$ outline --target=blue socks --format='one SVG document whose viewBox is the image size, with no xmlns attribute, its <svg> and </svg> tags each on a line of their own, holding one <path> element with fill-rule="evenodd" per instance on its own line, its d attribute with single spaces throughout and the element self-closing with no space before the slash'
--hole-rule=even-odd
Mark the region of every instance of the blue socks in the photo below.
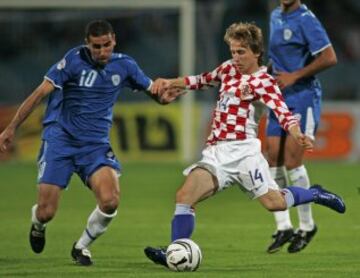
<svg viewBox="0 0 360 278">
<path fill-rule="evenodd" d="M 176 207 L 173 220 L 172 221 L 172 231 L 171 240 L 173 241 L 180 238 L 190 238 L 194 229 L 195 223 L 195 215 L 194 211 L 191 207 L 190 205 L 182 204 L 176 204 Z"/>
<path fill-rule="evenodd" d="M 176 204 L 176 207 L 173 220 L 172 221 L 172 229 L 171 240 L 173 241 L 180 238 L 190 238 L 194 230 L 195 224 L 195 214 L 193 210 L 190 205 L 184 204 Z M 286 202 L 288 208 L 299 205 L 309 203 L 314 201 L 314 192 L 310 189 L 306 189 L 301 187 L 295 186 L 290 186 L 285 188 L 281 191 L 284 195 Z"/>
<path fill-rule="evenodd" d="M 287 205 L 288 209 L 290 207 L 299 205 L 309 203 L 314 201 L 314 197 L 313 193 L 311 189 L 307 189 L 300 187 L 294 186 L 290 186 L 285 188 L 281 191 L 284 195 Z"/>
</svg>

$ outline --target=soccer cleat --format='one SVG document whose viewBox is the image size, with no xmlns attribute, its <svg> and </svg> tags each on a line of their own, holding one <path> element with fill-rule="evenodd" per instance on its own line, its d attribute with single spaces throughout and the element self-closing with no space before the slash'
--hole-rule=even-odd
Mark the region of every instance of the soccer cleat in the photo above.
<svg viewBox="0 0 360 278">
<path fill-rule="evenodd" d="M 283 231 L 278 230 L 277 232 L 272 235 L 273 241 L 266 251 L 269 253 L 274 253 L 280 250 L 283 245 L 290 241 L 294 233 L 293 229 L 288 229 L 286 230 L 281 230 Z"/>
<path fill-rule="evenodd" d="M 83 249 L 79 249 L 75 248 L 76 242 L 75 242 L 72 249 L 71 254 L 72 257 L 74 262 L 78 265 L 85 266 L 89 266 L 93 264 L 92 260 L 91 259 L 91 254 L 89 250 L 85 248 Z"/>
<path fill-rule="evenodd" d="M 158 264 L 168 267 L 166 260 L 166 248 L 160 248 L 146 247 L 144 250 L 145 255 L 152 261 L 156 264 Z"/>
<path fill-rule="evenodd" d="M 316 233 L 317 231 L 317 226 L 315 225 L 312 231 L 304 231 L 300 229 L 296 231 L 296 232 L 294 235 L 288 248 L 288 252 L 291 253 L 295 253 L 300 251 L 306 247 L 310 242 Z"/>
<path fill-rule="evenodd" d="M 43 251 L 45 244 L 45 228 L 42 230 L 38 230 L 36 229 L 34 224 L 32 224 L 31 227 L 29 237 L 30 244 L 32 249 L 35 253 L 40 253 Z"/>
<path fill-rule="evenodd" d="M 339 213 L 343 213 L 346 211 L 346 207 L 344 202 L 341 197 L 331 192 L 326 190 L 319 185 L 314 185 L 309 188 L 312 192 L 314 197 L 314 203 L 322 205 L 334 210 L 338 212 Z"/>
</svg>

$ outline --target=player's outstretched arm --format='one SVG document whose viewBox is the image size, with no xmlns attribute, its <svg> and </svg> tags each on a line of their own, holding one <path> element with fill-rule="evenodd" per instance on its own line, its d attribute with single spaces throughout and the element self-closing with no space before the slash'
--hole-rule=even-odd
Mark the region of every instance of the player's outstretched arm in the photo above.
<svg viewBox="0 0 360 278">
<path fill-rule="evenodd" d="M 150 95 L 153 99 L 162 104 L 167 104 L 173 101 L 179 96 L 185 94 L 185 82 L 183 78 L 170 79 L 158 78 L 153 83 L 150 89 L 151 95 Z"/>
<path fill-rule="evenodd" d="M 313 142 L 311 138 L 307 136 L 302 133 L 299 125 L 297 124 L 293 124 L 295 125 L 290 126 L 288 130 L 289 134 L 294 137 L 298 144 L 302 146 L 308 151 L 312 151 L 313 149 Z"/>
<path fill-rule="evenodd" d="M 15 136 L 15 131 L 22 123 L 31 113 L 46 95 L 47 95 L 55 89 L 52 83 L 45 79 L 20 106 L 17 111 L 10 123 L 0 135 L 0 152 L 5 152 L 13 141 Z"/>
</svg>

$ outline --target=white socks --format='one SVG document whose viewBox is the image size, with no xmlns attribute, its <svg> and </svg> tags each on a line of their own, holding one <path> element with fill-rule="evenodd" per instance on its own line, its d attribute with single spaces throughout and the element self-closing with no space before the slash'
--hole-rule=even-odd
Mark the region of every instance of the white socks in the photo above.
<svg viewBox="0 0 360 278">
<path fill-rule="evenodd" d="M 299 228 L 304 231 L 310 231 L 314 229 L 314 221 L 312 215 L 311 205 L 310 204 L 307 204 L 298 206 L 297 207 L 299 219 Z M 288 172 L 291 183 L 293 185 L 301 187 L 307 189 L 310 187 L 310 183 L 306 168 L 302 165 L 298 167 L 289 171 Z"/>
<path fill-rule="evenodd" d="M 294 228 L 292 226 L 292 225 L 290 217 L 289 210 L 284 210 L 286 211 L 278 211 L 273 213 L 275 218 L 277 229 L 281 231 Z M 289 185 L 289 182 L 286 169 L 283 165 L 282 167 L 270 167 L 270 171 L 271 175 L 274 179 L 280 188 L 283 188 Z"/>
<path fill-rule="evenodd" d="M 113 218 L 116 216 L 117 212 L 116 210 L 113 214 L 107 214 L 101 211 L 97 205 L 96 207 L 89 217 L 88 219 L 87 226 L 80 238 L 77 242 L 75 246 L 76 249 L 84 249 L 88 247 L 93 241 L 106 231 L 108 226 Z"/>
<path fill-rule="evenodd" d="M 45 229 L 46 225 L 45 223 L 42 223 L 37 219 L 36 214 L 36 210 L 38 206 L 36 203 L 32 208 L 31 210 L 32 214 L 31 219 L 32 223 L 35 227 L 36 230 L 41 231 Z"/>
</svg>

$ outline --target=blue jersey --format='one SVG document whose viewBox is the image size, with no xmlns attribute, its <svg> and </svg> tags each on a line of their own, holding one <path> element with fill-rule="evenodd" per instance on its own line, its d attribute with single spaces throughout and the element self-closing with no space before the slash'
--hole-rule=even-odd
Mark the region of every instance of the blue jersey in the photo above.
<svg viewBox="0 0 360 278">
<path fill-rule="evenodd" d="M 270 24 L 269 57 L 272 63 L 274 73 L 282 71 L 285 72 L 293 72 L 304 67 L 313 61 L 315 55 L 331 45 L 330 41 L 326 32 L 317 18 L 305 5 L 301 5 L 298 9 L 289 13 L 283 13 L 280 7 L 276 8 L 271 15 Z M 283 92 L 285 94 L 295 91 L 300 91 L 304 89 L 309 89 L 313 86 L 319 87 L 318 80 L 313 76 L 300 80 L 292 86 L 286 88 Z"/>
<path fill-rule="evenodd" d="M 82 142 L 105 143 L 109 142 L 109 133 L 112 123 L 112 110 L 120 92 L 122 87 L 128 87 L 135 90 L 144 90 L 148 89 L 151 83 L 151 79 L 143 73 L 143 72 L 132 58 L 126 55 L 118 53 L 113 53 L 108 63 L 102 67 L 93 62 L 90 52 L 86 46 L 79 46 L 69 51 L 61 61 L 51 67 L 45 76 L 46 79 L 53 83 L 56 89 L 49 97 L 48 104 L 44 120 L 45 130 L 43 135 L 43 139 L 49 139 L 51 133 L 46 131 L 46 126 L 55 122 L 59 124 L 65 132 L 69 134 L 71 139 Z"/>
</svg>

